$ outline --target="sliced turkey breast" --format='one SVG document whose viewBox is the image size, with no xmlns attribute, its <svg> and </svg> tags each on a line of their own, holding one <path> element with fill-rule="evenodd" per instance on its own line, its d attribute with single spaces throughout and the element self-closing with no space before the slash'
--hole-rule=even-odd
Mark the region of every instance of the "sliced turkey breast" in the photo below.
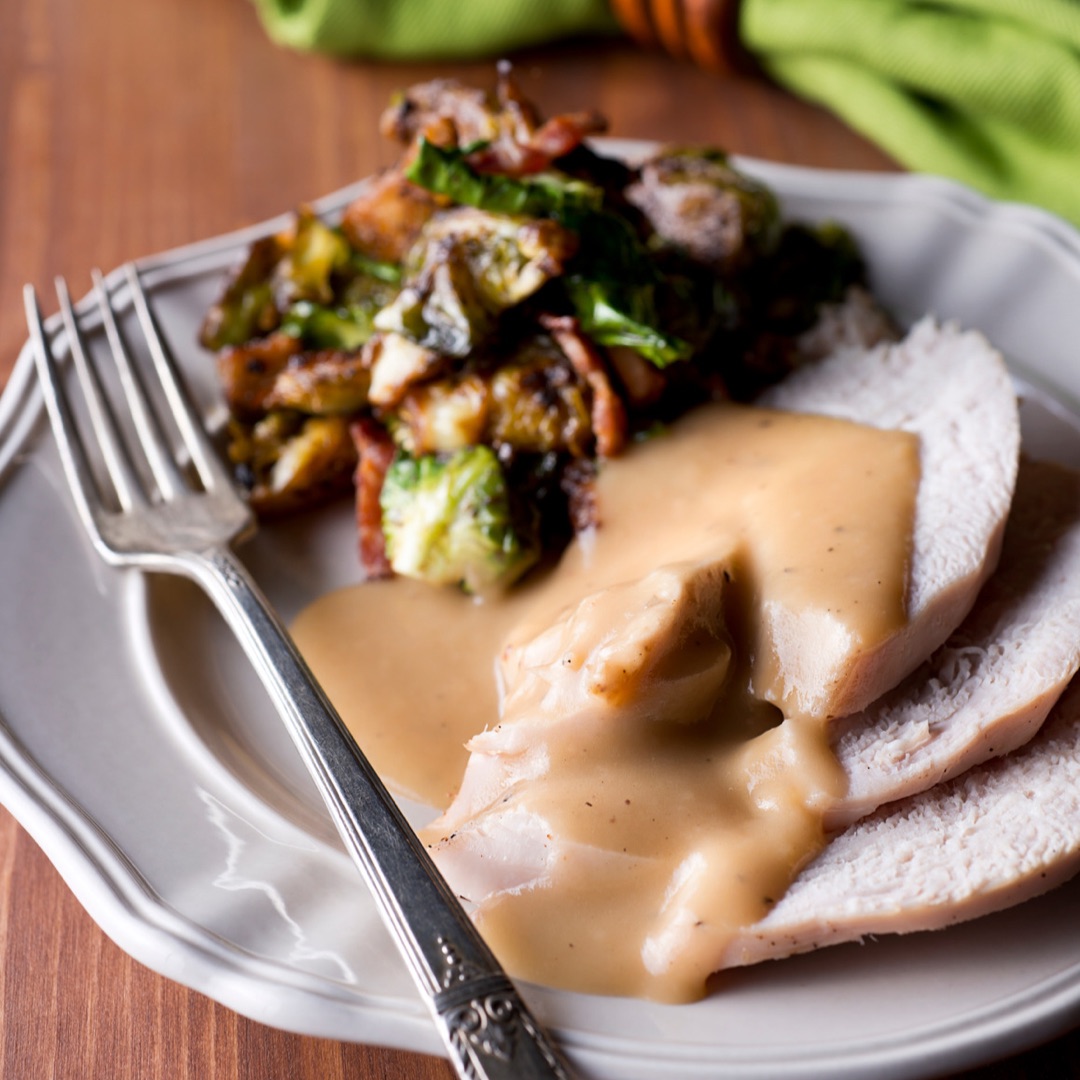
<svg viewBox="0 0 1080 1080">
<path fill-rule="evenodd" d="M 851 668 L 840 644 L 826 635 L 808 636 L 802 620 L 783 610 L 765 610 L 784 667 L 790 674 L 795 705 L 804 714 L 841 716 L 864 708 L 911 671 L 960 624 L 995 567 L 1015 485 L 1020 439 L 1016 399 L 1004 362 L 982 335 L 924 319 L 900 342 L 880 345 L 870 351 L 846 348 L 823 362 L 802 367 L 762 397 L 761 406 L 832 416 L 882 428 L 909 431 L 920 437 L 922 478 L 918 492 L 911 559 L 907 627 L 874 653 L 862 654 Z"/>
<path fill-rule="evenodd" d="M 831 612 L 762 607 L 761 614 L 789 681 L 778 695 L 788 719 L 776 726 L 740 704 L 746 751 L 706 741 L 660 782 L 638 763 L 625 805 L 608 802 L 619 772 L 608 768 L 636 739 L 671 757 L 652 730 L 668 728 L 682 755 L 695 719 L 712 716 L 699 730 L 716 728 L 719 687 L 752 686 L 739 633 L 727 624 L 727 602 L 747 565 L 731 547 L 664 566 L 636 580 L 616 578 L 514 644 L 508 653 L 502 722 L 469 742 L 470 759 L 459 795 L 432 828 L 433 853 L 455 889 L 477 903 L 485 933 L 502 920 L 503 941 L 515 934 L 504 918 L 509 898 L 526 909 L 573 865 L 577 876 L 611 883 L 628 874 L 658 890 L 649 911 L 634 914 L 645 995 L 699 994 L 732 929 L 712 922 L 696 905 L 731 864 L 725 850 L 754 851 L 758 865 L 736 889 L 745 912 L 782 893 L 796 871 L 824 842 L 823 814 L 844 790 L 818 755 L 813 731 L 853 701 L 864 707 L 917 665 L 955 629 L 997 561 L 1016 476 L 1019 438 L 1015 398 L 1001 359 L 980 336 L 923 323 L 901 344 L 841 354 L 798 377 L 804 390 L 765 402 L 807 412 L 829 412 L 833 396 L 845 395 L 840 417 L 918 434 L 922 463 L 910 564 L 909 623 L 874 650 L 861 649 Z M 602 806 L 611 828 L 591 834 L 585 816 L 564 831 L 555 802 L 564 798 L 590 809 Z M 710 800 L 721 787 L 730 801 L 683 836 L 690 799 Z M 637 843 L 636 820 L 646 832 L 662 819 L 676 844 L 656 856 Z M 608 945 L 593 943 L 597 966 L 607 959 Z"/>
<path fill-rule="evenodd" d="M 831 732 L 834 749 L 848 778 L 848 792 L 827 814 L 829 828 L 844 826 L 884 804 L 933 786 L 993 756 L 1004 754 L 1025 743 L 1038 728 L 1080 665 L 1080 474 L 1063 466 L 1027 461 L 1022 463 L 998 569 L 982 591 L 970 615 L 944 645 L 901 684 L 865 710 L 836 721 Z"/>
<path fill-rule="evenodd" d="M 1072 683 L 1035 737 L 1015 753 L 988 761 L 946 783 L 877 812 L 845 830 L 803 871 L 767 917 L 737 935 L 721 959 L 720 967 L 740 966 L 877 934 L 936 929 L 1008 907 L 1053 888 L 1075 874 L 1080 865 L 1080 684 Z"/>
<path fill-rule="evenodd" d="M 849 787 L 825 816 L 829 827 L 840 828 L 886 802 L 897 802 L 837 836 L 803 872 L 765 920 L 736 932 L 735 943 L 709 959 L 721 966 L 739 966 L 880 932 L 935 928 L 1018 902 L 1071 876 L 1080 857 L 1080 824 L 1064 839 L 1054 824 L 1075 813 L 1074 776 L 1080 772 L 1080 685 L 1065 693 L 1043 735 L 1036 734 L 1080 665 L 1080 474 L 1061 465 L 1024 461 L 998 570 L 964 624 L 935 655 L 878 704 L 836 724 L 834 741 Z M 544 817 L 509 799 L 472 820 L 454 824 L 459 831 L 440 858 L 462 893 L 477 900 L 543 882 L 556 860 L 629 859 L 554 835 Z M 491 787 L 466 801 L 481 805 L 545 772 L 549 764 L 544 753 L 525 752 L 553 735 L 515 725 L 513 747 L 496 733 L 480 736 L 477 743 L 499 742 L 501 755 L 476 754 L 472 784 L 484 776 Z M 688 953 L 715 945 L 693 904 L 672 896 L 643 945 L 643 961 L 660 974 Z M 660 574 L 641 586 L 657 596 L 674 587 L 676 578 Z M 1035 736 L 1035 744 L 1002 763 L 970 768 L 1014 750 Z M 727 660 L 724 642 L 715 638 L 719 667 Z M 572 712 L 549 725 L 574 724 Z M 683 891 L 692 894 L 692 869 Z M 512 779 L 503 770 L 514 761 Z"/>
</svg>

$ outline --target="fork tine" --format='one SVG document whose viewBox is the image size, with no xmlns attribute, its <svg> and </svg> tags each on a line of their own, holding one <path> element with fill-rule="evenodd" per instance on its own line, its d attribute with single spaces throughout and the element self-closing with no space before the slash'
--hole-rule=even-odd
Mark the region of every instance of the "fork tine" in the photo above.
<svg viewBox="0 0 1080 1080">
<path fill-rule="evenodd" d="M 63 386 L 61 376 L 45 330 L 35 289 L 29 284 L 24 287 L 24 307 L 40 384 L 63 467 L 76 507 L 86 529 L 97 545 L 101 547 L 101 535 L 97 520 L 97 513 L 101 508 L 96 481 L 88 463 L 85 447 L 77 429 Z"/>
<path fill-rule="evenodd" d="M 196 411 L 184 385 L 178 375 L 175 362 L 158 328 L 134 264 L 128 263 L 124 268 L 135 311 L 172 414 L 201 481 L 208 490 L 233 490 L 232 482 L 210 442 L 202 423 L 196 419 Z"/>
<path fill-rule="evenodd" d="M 103 461 L 121 507 L 126 510 L 144 501 L 132 464 L 119 437 L 117 424 L 105 397 L 96 369 L 90 362 L 87 347 L 72 306 L 66 281 L 58 276 L 54 282 L 59 304 L 60 315 L 68 341 L 73 364 L 83 392 L 92 429 L 102 453 Z"/>
<path fill-rule="evenodd" d="M 183 485 L 175 462 L 163 449 L 167 443 L 118 328 L 107 286 L 99 270 L 94 269 L 91 273 L 98 305 L 112 356 L 118 373 L 121 390 L 128 405 L 134 429 L 154 482 L 162 498 L 167 501 L 174 499 Z"/>
</svg>

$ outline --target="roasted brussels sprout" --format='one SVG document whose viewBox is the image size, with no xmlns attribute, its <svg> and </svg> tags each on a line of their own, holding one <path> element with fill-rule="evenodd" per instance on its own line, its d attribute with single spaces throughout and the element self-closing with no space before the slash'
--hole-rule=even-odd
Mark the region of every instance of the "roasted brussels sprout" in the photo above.
<svg viewBox="0 0 1080 1080">
<path fill-rule="evenodd" d="M 438 198 L 407 180 L 398 169 L 392 169 L 373 179 L 364 190 L 344 211 L 341 226 L 342 232 L 355 250 L 375 260 L 390 264 L 400 263 L 416 240 L 424 225 L 440 206 Z"/>
<path fill-rule="evenodd" d="M 574 253 L 574 236 L 555 222 L 485 212 L 466 207 L 436 215 L 425 227 L 406 261 L 407 281 L 398 297 L 375 317 L 376 328 L 399 333 L 426 347 L 451 357 L 466 357 L 485 341 L 502 311 L 521 303 L 562 271 L 565 261 Z"/>
<path fill-rule="evenodd" d="M 397 444 L 414 456 L 453 451 L 485 442 L 491 398 L 490 381 L 474 372 L 426 383 L 412 389 L 405 395 L 391 421 L 392 434 Z"/>
<path fill-rule="evenodd" d="M 588 404 L 582 383 L 556 348 L 540 339 L 527 345 L 517 356 L 514 362 L 501 367 L 492 377 L 488 437 L 492 445 L 507 447 L 517 452 L 567 451 L 574 456 L 584 456 L 591 444 L 593 435 Z"/>
<path fill-rule="evenodd" d="M 348 491 L 352 472 L 356 463 L 356 452 L 346 417 L 307 417 L 289 410 L 274 410 L 254 424 L 232 423 L 229 456 L 256 512 L 264 516 L 282 515 L 321 504 Z"/>
<path fill-rule="evenodd" d="M 279 235 L 260 238 L 251 245 L 243 262 L 234 272 L 219 298 L 208 311 L 200 328 L 199 341 L 206 349 L 213 350 L 240 345 L 275 330 L 280 320 L 273 293 L 272 280 L 274 269 L 285 252 L 285 242 Z"/>
<path fill-rule="evenodd" d="M 480 592 L 511 582 L 543 554 L 557 553 L 572 534 L 599 523 L 593 481 L 602 462 L 620 455 L 628 443 L 707 400 L 753 400 L 763 387 L 829 351 L 837 340 L 863 340 L 891 332 L 889 320 L 869 293 L 857 245 L 839 226 L 784 224 L 773 192 L 711 148 L 669 148 L 640 164 L 608 158 L 583 140 L 606 126 L 599 114 L 583 111 L 542 119 L 503 64 L 492 94 L 440 79 L 409 88 L 383 116 L 383 131 L 407 147 L 397 163 L 368 182 L 336 221 L 301 207 L 291 227 L 254 243 L 204 320 L 199 339 L 214 352 L 231 417 L 230 454 L 260 513 L 303 507 L 353 483 L 362 567 L 368 578 L 400 573 Z"/>
<path fill-rule="evenodd" d="M 393 572 L 439 585 L 460 585 L 466 592 L 483 594 L 511 585 L 540 557 L 534 529 L 523 529 L 513 514 L 509 489 L 495 453 L 487 446 L 474 446 L 444 457 L 430 455 L 416 458 L 401 453 L 386 472 L 381 495 L 386 554 Z"/>
<path fill-rule="evenodd" d="M 330 303 L 334 296 L 333 275 L 348 267 L 350 251 L 348 243 L 340 232 L 331 228 L 323 222 L 309 209 L 303 207 L 297 216 L 295 235 L 284 256 L 275 267 L 274 278 L 275 301 L 282 312 L 298 300 L 306 300 L 322 304 Z"/>
<path fill-rule="evenodd" d="M 371 374 L 360 354 L 334 349 L 296 354 L 278 374 L 264 402 L 266 409 L 293 409 L 309 415 L 353 415 L 368 405 Z"/>
<path fill-rule="evenodd" d="M 734 168 L 723 152 L 706 149 L 678 149 L 661 152 L 642 166 L 638 180 L 626 190 L 628 200 L 643 212 L 662 243 L 675 246 L 692 259 L 722 274 L 730 274 L 756 257 L 773 251 L 780 235 L 781 220 L 778 202 L 768 187 Z"/>
</svg>

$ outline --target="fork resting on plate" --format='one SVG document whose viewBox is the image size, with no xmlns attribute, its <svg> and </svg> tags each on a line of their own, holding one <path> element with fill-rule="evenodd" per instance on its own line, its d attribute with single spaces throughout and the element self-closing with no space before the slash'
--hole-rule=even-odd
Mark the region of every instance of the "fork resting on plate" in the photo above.
<svg viewBox="0 0 1080 1080">
<path fill-rule="evenodd" d="M 192 406 L 157 326 L 135 268 L 129 264 L 113 288 L 95 271 L 94 290 L 115 377 L 109 392 L 63 280 L 57 280 L 62 335 L 48 333 L 32 286 L 24 290 L 27 320 L 46 406 L 78 514 L 97 552 L 110 565 L 183 575 L 203 588 L 225 617 L 266 686 L 324 800 L 347 849 L 361 871 L 431 1013 L 459 1076 L 511 1080 L 572 1076 L 567 1063 L 526 1006 L 316 681 L 281 623 L 230 545 L 254 532 L 254 518 L 233 485 Z M 131 304 L 143 339 L 144 363 L 120 331 L 117 317 L 124 299 Z M 78 414 L 68 386 L 78 385 L 84 406 Z M 147 368 L 159 382 L 160 394 L 148 393 Z M 59 342 L 65 345 L 71 364 L 58 361 Z"/>
</svg>

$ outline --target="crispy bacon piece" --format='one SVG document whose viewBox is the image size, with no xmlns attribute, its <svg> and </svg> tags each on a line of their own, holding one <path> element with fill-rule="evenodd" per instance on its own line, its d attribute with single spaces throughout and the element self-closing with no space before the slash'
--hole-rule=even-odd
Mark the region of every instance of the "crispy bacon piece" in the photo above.
<svg viewBox="0 0 1080 1080">
<path fill-rule="evenodd" d="M 479 173 L 499 173 L 512 176 L 521 176 L 544 171 L 551 168 L 555 160 L 571 152 L 588 136 L 606 131 L 608 123 L 598 112 L 584 111 L 552 117 L 531 134 L 525 143 L 503 138 L 468 156 L 468 164 Z"/>
<path fill-rule="evenodd" d="M 606 350 L 609 361 L 631 405 L 635 407 L 647 406 L 658 400 L 663 393 L 667 383 L 665 376 L 659 369 L 634 350 L 625 346 L 612 346 Z"/>
<path fill-rule="evenodd" d="M 448 79 L 438 79 L 409 88 L 383 115 L 380 126 L 383 134 L 408 145 L 423 137 L 442 146 L 466 147 L 477 142 L 488 144 L 468 157 L 469 164 L 479 172 L 495 172 L 514 177 L 548 170 L 554 161 L 575 149 L 587 137 L 607 130 L 607 121 L 596 111 L 583 111 L 560 115 L 542 122 L 533 104 L 520 93 L 508 62 L 499 63 L 495 96 Z"/>
<path fill-rule="evenodd" d="M 479 171 L 486 169 L 518 175 L 549 169 L 554 160 L 572 151 L 590 134 L 599 134 L 607 130 L 607 120 L 595 110 L 563 114 L 542 122 L 538 110 L 522 93 L 513 75 L 512 65 L 506 61 L 498 63 L 496 93 L 503 137 L 495 141 L 490 149 L 495 152 L 482 162 L 470 156 L 470 164 Z"/>
<path fill-rule="evenodd" d="M 359 417 L 351 423 L 350 430 L 358 455 L 358 462 L 354 476 L 356 491 L 356 512 L 359 536 L 359 551 L 361 566 L 368 579 L 386 578 L 394 575 L 386 554 L 380 499 L 384 479 L 397 450 L 388 433 L 379 423 L 368 417 Z"/>
<path fill-rule="evenodd" d="M 590 415 L 598 457 L 612 457 L 618 455 L 625 445 L 627 436 L 627 417 L 624 404 L 612 384 L 603 356 L 582 332 L 577 319 L 570 316 L 541 315 L 540 322 L 548 330 L 570 362 L 578 376 L 589 386 L 591 393 Z"/>
</svg>

